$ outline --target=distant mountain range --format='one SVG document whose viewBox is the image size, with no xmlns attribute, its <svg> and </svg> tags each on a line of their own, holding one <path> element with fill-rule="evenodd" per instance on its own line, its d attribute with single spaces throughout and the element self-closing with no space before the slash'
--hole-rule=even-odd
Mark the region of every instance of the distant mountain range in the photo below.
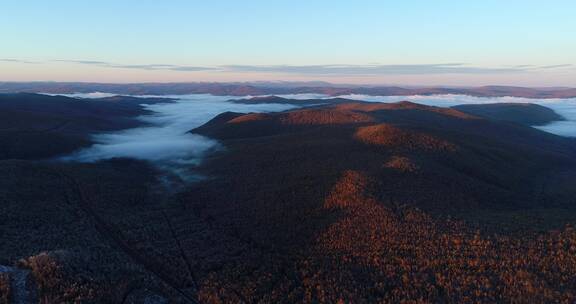
<svg viewBox="0 0 576 304">
<path fill-rule="evenodd" d="M 332 96 L 355 94 L 362 94 L 376 96 L 401 96 L 447 94 L 459 94 L 483 97 L 495 97 L 510 96 L 530 98 L 569 98 L 576 97 L 576 88 L 534 88 L 507 86 L 488 86 L 464 88 L 460 87 L 413 87 L 337 85 L 321 82 L 258 82 L 236 83 L 210 83 L 206 82 L 186 83 L 140 83 L 122 84 L 100 83 L 56 82 L 0 82 L 0 93 L 11 93 L 20 92 L 64 94 L 71 93 L 106 92 L 120 94 L 139 95 L 205 94 L 238 96 L 257 95 L 314 93 Z"/>
</svg>

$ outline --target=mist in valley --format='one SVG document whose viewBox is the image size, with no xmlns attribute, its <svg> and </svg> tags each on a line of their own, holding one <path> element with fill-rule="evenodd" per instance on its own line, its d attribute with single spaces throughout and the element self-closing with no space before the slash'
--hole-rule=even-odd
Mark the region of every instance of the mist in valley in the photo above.
<svg viewBox="0 0 576 304">
<path fill-rule="evenodd" d="M 261 112 L 276 112 L 294 109 L 300 106 L 285 104 L 252 104 L 236 103 L 228 100 L 243 98 L 236 96 L 217 96 L 206 94 L 193 94 L 189 95 L 143 96 L 134 97 L 162 97 L 175 100 L 167 103 L 144 104 L 143 107 L 151 113 L 138 117 L 145 126 L 107 133 L 93 134 L 93 140 L 97 143 L 60 159 L 68 161 L 91 162 L 115 158 L 132 158 L 151 162 L 164 171 L 184 181 L 194 181 L 203 178 L 193 170 L 201 163 L 203 158 L 213 152 L 225 149 L 218 141 L 201 135 L 189 133 L 189 131 L 202 125 L 221 113 L 229 111 L 242 113 Z M 551 108 L 566 119 L 536 128 L 562 136 L 576 137 L 576 98 L 562 99 L 531 99 L 515 97 L 476 97 L 464 95 L 395 96 L 345 95 L 340 97 L 356 100 L 387 103 L 407 100 L 422 104 L 443 107 L 448 107 L 463 104 L 516 103 L 534 103 Z M 295 99 L 328 99 L 334 97 L 321 94 L 289 94 L 280 97 Z M 66 96 L 78 98 L 98 98 L 115 96 L 115 94 L 98 92 L 92 93 L 66 94 Z"/>
</svg>

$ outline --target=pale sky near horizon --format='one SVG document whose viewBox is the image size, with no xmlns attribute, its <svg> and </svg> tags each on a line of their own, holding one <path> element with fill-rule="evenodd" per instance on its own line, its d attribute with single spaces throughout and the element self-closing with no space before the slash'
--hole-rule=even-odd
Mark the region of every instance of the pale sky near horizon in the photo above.
<svg viewBox="0 0 576 304">
<path fill-rule="evenodd" d="M 178 82 L 191 81 L 316 80 L 345 83 L 432 85 L 475 85 L 576 86 L 576 1 L 559 0 L 539 1 L 524 0 L 446 1 L 407 0 L 403 1 L 314 1 L 310 0 L 274 1 L 181 1 L 125 0 L 75 1 L 69 0 L 41 1 L 21 0 L 17 1 L 0 1 L 0 81 Z"/>
</svg>

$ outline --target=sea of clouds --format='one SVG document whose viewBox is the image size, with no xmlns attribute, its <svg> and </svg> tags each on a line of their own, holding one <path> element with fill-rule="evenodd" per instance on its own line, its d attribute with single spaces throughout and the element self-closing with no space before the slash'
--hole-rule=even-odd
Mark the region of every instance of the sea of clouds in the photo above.
<svg viewBox="0 0 576 304">
<path fill-rule="evenodd" d="M 173 102 L 149 104 L 143 105 L 151 114 L 141 116 L 137 119 L 147 123 L 145 127 L 140 127 L 114 132 L 97 134 L 93 135 L 94 145 L 88 148 L 80 150 L 62 159 L 84 162 L 92 162 L 114 158 L 125 157 L 151 161 L 160 167 L 176 174 L 181 178 L 198 178 L 189 172 L 190 168 L 198 165 L 204 156 L 210 152 L 221 148 L 218 142 L 203 136 L 187 132 L 207 122 L 218 114 L 228 111 L 244 113 L 253 112 L 275 112 L 296 108 L 292 105 L 282 104 L 255 104 L 251 105 L 228 102 L 228 100 L 238 97 L 198 94 L 194 95 L 160 96 L 140 96 L 144 97 L 161 97 L 177 99 Z M 66 96 L 81 98 L 96 98 L 107 97 L 111 95 L 106 93 L 91 93 L 87 94 L 70 94 Z"/>
<path fill-rule="evenodd" d="M 151 161 L 161 168 L 173 173 L 184 179 L 194 179 L 199 177 L 190 173 L 207 154 L 222 148 L 218 141 L 199 135 L 187 132 L 205 123 L 222 112 L 230 111 L 243 113 L 256 112 L 278 112 L 296 108 L 298 106 L 285 104 L 244 104 L 229 102 L 230 99 L 239 99 L 239 96 L 216 96 L 204 94 L 156 96 L 135 96 L 139 97 L 165 97 L 177 100 L 172 102 L 143 105 L 151 113 L 138 118 L 148 126 L 108 133 L 94 134 L 94 146 L 76 152 L 63 159 L 85 162 L 91 162 L 120 157 L 134 158 Z M 476 97 L 461 95 L 399 96 L 344 95 L 338 97 L 375 102 L 393 102 L 408 100 L 422 104 L 446 107 L 462 104 L 479 104 L 504 102 L 511 103 L 536 103 L 551 108 L 568 120 L 556 122 L 538 128 L 548 132 L 564 136 L 576 137 L 576 98 L 566 99 L 530 99 L 514 97 Z M 302 99 L 319 99 L 332 97 L 320 94 L 280 95 L 285 98 Z M 66 96 L 81 98 L 101 98 L 115 95 L 106 93 L 88 93 L 86 94 L 70 94 Z"/>
</svg>

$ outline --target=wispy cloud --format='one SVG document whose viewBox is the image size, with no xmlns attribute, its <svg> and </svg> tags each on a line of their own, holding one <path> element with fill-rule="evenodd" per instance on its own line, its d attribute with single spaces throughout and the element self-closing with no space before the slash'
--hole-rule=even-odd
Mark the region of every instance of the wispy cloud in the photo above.
<svg viewBox="0 0 576 304">
<path fill-rule="evenodd" d="M 536 65 L 524 64 L 495 67 L 484 67 L 474 66 L 464 63 L 407 64 L 398 64 L 394 65 L 384 64 L 370 64 L 364 65 L 342 64 L 310 65 L 234 65 L 200 66 L 165 64 L 120 64 L 111 62 L 92 60 L 71 60 L 67 59 L 40 61 L 32 61 L 16 59 L 0 59 L 0 61 L 31 64 L 58 62 L 118 69 L 131 69 L 151 71 L 162 70 L 166 71 L 189 72 L 211 71 L 225 73 L 260 73 L 306 75 L 315 76 L 343 75 L 358 76 L 399 75 L 428 75 L 451 74 L 507 74 L 532 72 L 540 70 L 549 70 L 576 67 L 572 64 Z"/>
<path fill-rule="evenodd" d="M 531 68 L 536 67 L 535 65 L 527 64 L 521 64 L 517 65 L 510 65 L 507 67 L 520 68 Z"/>
<path fill-rule="evenodd" d="M 558 69 L 575 68 L 576 66 L 576 65 L 572 64 L 564 64 L 544 65 L 523 64 L 519 65 L 513 65 L 507 66 L 507 67 L 519 69 L 527 71 L 550 70 L 553 69 Z"/>
<path fill-rule="evenodd" d="M 183 65 L 161 64 L 118 64 L 109 62 L 88 60 L 55 60 L 53 61 L 88 65 L 92 65 L 101 67 L 116 68 L 132 69 L 149 70 L 161 70 L 184 71 L 198 71 L 215 70 L 218 68 L 211 67 L 189 66 Z"/>
<path fill-rule="evenodd" d="M 265 66 L 251 65 L 227 65 L 222 67 L 225 71 L 244 72 L 285 73 L 296 74 L 325 75 L 419 75 L 442 74 L 482 74 L 505 73 L 515 73 L 527 71 L 525 68 L 517 67 L 497 67 L 499 68 L 469 66 L 462 63 L 443 63 L 441 64 L 424 64 L 402 65 L 382 65 L 378 64 L 368 65 L 274 65 Z"/>
<path fill-rule="evenodd" d="M 574 67 L 574 65 L 572 64 L 557 64 L 555 65 L 551 65 L 539 66 L 538 69 L 552 69 L 563 68 L 567 68 Z"/>
<path fill-rule="evenodd" d="M 16 59 L 0 58 L 0 61 L 3 62 L 21 63 L 24 64 L 38 64 L 42 62 L 38 62 L 23 60 Z"/>
<path fill-rule="evenodd" d="M 164 70 L 190 72 L 201 71 L 247 73 L 295 74 L 303 75 L 416 75 L 453 74 L 484 74 L 517 73 L 526 72 L 536 68 L 530 65 L 526 65 L 507 67 L 480 67 L 470 66 L 463 63 L 388 65 L 379 64 L 361 65 L 340 64 L 318 65 L 231 65 L 209 66 L 195 66 L 164 64 L 119 64 L 107 62 L 87 60 L 57 60 L 60 62 L 66 62 L 80 64 L 93 65 L 102 67 L 132 69 L 149 70 Z"/>
</svg>

